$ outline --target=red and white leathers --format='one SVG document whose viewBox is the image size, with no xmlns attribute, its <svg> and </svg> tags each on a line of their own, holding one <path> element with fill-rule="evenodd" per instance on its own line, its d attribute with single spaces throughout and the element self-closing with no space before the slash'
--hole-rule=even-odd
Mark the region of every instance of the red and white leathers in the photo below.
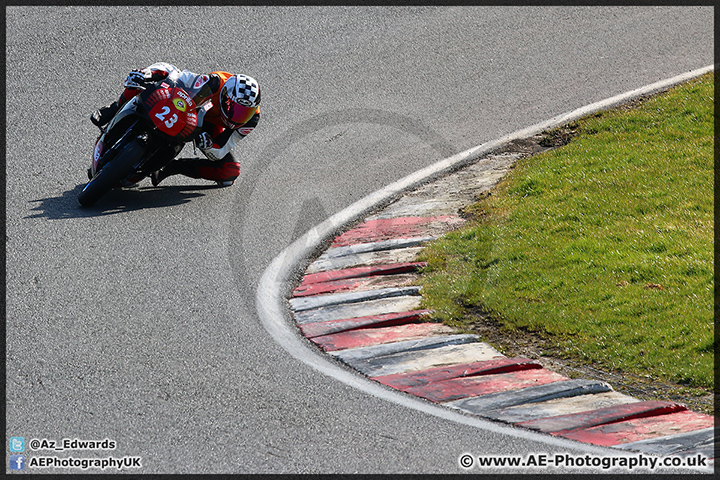
<svg viewBox="0 0 720 480">
<path fill-rule="evenodd" d="M 239 163 L 234 159 L 231 150 L 237 143 L 254 130 L 258 123 L 260 115 L 260 106 L 255 107 L 255 112 L 247 122 L 241 125 L 230 125 L 225 122 L 220 110 L 220 92 L 224 84 L 233 74 L 221 70 L 201 75 L 185 70 L 180 71 L 173 65 L 163 62 L 157 62 L 139 71 L 152 81 L 160 81 L 173 72 L 179 72 L 178 82 L 190 88 L 200 89 L 200 94 L 195 99 L 199 113 L 204 112 L 201 129 L 208 134 L 212 140 L 212 145 L 201 149 L 206 158 L 177 159 L 162 170 L 158 178 L 158 182 L 170 175 L 181 174 L 194 178 L 201 178 L 215 181 L 223 185 L 231 185 L 240 173 Z M 141 92 L 140 88 L 134 88 L 128 78 L 125 90 L 121 96 L 120 103 L 126 102 Z"/>
</svg>

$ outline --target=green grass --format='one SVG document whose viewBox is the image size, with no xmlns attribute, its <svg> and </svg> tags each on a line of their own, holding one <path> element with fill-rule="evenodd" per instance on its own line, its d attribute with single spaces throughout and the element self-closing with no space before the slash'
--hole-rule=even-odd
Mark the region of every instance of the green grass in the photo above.
<svg viewBox="0 0 720 480">
<path fill-rule="evenodd" d="M 537 332 L 572 359 L 615 371 L 624 371 L 711 392 L 714 384 L 713 263 L 714 86 L 712 73 L 648 99 L 633 108 L 621 108 L 586 117 L 571 126 L 578 134 L 566 145 L 519 161 L 514 169 L 486 198 L 466 209 L 473 219 L 468 226 L 428 245 L 422 256 L 428 261 L 422 281 L 424 307 L 435 310 L 438 319 L 463 329 L 475 320 L 470 312 L 480 307 L 506 328 Z"/>
</svg>

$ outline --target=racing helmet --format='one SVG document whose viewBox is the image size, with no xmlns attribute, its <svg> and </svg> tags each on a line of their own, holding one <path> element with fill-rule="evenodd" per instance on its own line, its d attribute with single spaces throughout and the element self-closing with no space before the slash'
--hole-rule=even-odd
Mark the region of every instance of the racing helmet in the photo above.
<svg viewBox="0 0 720 480">
<path fill-rule="evenodd" d="M 260 89 L 259 85 L 255 79 L 246 75 L 239 74 L 229 77 L 222 86 L 220 94 L 220 103 L 221 117 L 226 126 L 234 129 L 238 128 L 249 121 L 257 111 L 261 98 Z"/>
</svg>

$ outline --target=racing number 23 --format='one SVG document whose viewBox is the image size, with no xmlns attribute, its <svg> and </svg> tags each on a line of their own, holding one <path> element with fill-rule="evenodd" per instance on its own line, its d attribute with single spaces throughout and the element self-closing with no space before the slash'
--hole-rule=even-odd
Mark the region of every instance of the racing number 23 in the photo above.
<svg viewBox="0 0 720 480">
<path fill-rule="evenodd" d="M 163 106 L 161 111 L 155 114 L 155 117 L 164 122 L 167 128 L 170 129 L 177 122 L 178 118 L 177 114 L 173 114 L 169 119 L 165 119 L 166 115 L 170 112 L 170 108 L 166 106 Z"/>
</svg>

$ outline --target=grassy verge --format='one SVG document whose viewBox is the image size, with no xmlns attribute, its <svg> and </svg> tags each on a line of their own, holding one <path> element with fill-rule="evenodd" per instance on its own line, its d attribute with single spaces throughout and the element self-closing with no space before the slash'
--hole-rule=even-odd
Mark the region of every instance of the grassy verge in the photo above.
<svg viewBox="0 0 720 480">
<path fill-rule="evenodd" d="M 439 320 L 470 331 L 478 310 L 488 315 L 506 331 L 535 332 L 565 357 L 614 372 L 623 372 L 669 382 L 699 394 L 711 392 L 714 386 L 713 259 L 714 90 L 712 73 L 663 93 L 627 106 L 591 116 L 565 128 L 575 131 L 569 144 L 519 161 L 514 170 L 487 196 L 465 210 L 473 218 L 467 227 L 430 244 L 422 254 L 428 263 L 422 279 L 424 307 L 434 309 Z"/>
</svg>

